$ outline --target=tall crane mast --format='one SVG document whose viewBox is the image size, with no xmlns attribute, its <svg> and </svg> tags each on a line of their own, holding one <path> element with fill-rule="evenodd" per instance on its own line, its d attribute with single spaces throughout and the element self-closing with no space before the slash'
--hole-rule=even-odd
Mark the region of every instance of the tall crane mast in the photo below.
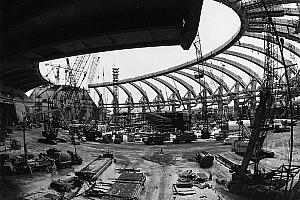
<svg viewBox="0 0 300 200">
<path fill-rule="evenodd" d="M 100 58 L 99 56 L 93 55 L 91 59 L 90 69 L 89 70 L 87 84 L 91 84 L 94 80 L 96 73 L 97 68 L 100 62 Z"/>
<path fill-rule="evenodd" d="M 271 25 L 268 18 L 265 18 L 266 22 L 265 28 L 264 45 L 265 52 L 264 73 L 264 79 L 259 96 L 260 98 L 260 102 L 256 110 L 255 117 L 252 125 L 252 129 L 249 142 L 242 163 L 240 170 L 241 172 L 246 173 L 250 161 L 254 154 L 256 158 L 254 161 L 254 175 L 257 175 L 258 171 L 258 163 L 261 158 L 258 156 L 262 150 L 262 146 L 266 135 L 265 125 L 267 120 L 271 118 L 270 109 L 273 103 L 274 98 L 273 97 L 274 77 L 276 65 L 277 64 L 273 58 L 277 53 L 275 40 Z M 272 5 L 270 5 L 270 9 L 274 9 Z"/>
<path fill-rule="evenodd" d="M 65 109 L 63 109 L 65 118 L 69 118 L 73 119 L 78 118 L 78 117 L 80 110 L 81 105 L 80 103 L 79 86 L 79 81 L 82 76 L 83 80 L 86 74 L 85 70 L 84 70 L 87 63 L 91 55 L 92 54 L 85 54 L 83 55 L 77 56 L 75 61 L 72 67 L 71 66 L 68 58 L 66 59 L 67 63 L 67 68 L 66 73 L 67 71 L 66 78 L 66 82 L 70 87 L 69 89 L 65 91 L 64 97 L 64 104 Z M 67 116 L 70 115 L 71 113 L 71 116 Z"/>
<path fill-rule="evenodd" d="M 195 78 L 199 80 L 199 86 L 200 84 L 200 79 L 203 78 L 205 83 L 205 78 L 204 73 L 203 66 L 201 61 L 203 56 L 202 53 L 201 43 L 199 31 L 198 31 L 196 35 L 196 36 L 195 40 L 193 44 L 195 48 L 196 52 L 196 56 L 198 64 L 197 67 L 197 73 L 195 74 Z M 201 95 L 201 85 L 200 87 L 200 91 L 199 96 L 201 100 L 202 106 L 202 119 L 204 119 L 205 123 L 204 129 L 202 131 L 202 137 L 205 138 L 209 138 L 210 132 L 209 134 L 208 126 L 209 128 L 208 122 L 208 118 L 207 99 L 207 91 L 204 83 L 203 91 L 203 95 Z"/>
</svg>

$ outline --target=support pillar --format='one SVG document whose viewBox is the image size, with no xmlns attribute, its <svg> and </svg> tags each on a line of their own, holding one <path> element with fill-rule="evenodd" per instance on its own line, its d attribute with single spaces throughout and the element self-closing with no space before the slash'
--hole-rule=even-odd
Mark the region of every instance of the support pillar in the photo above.
<svg viewBox="0 0 300 200">
<path fill-rule="evenodd" d="M 172 112 L 175 113 L 176 111 L 176 104 L 174 103 L 172 103 L 172 107 L 170 108 L 172 108 Z"/>
<path fill-rule="evenodd" d="M 132 107 L 128 106 L 127 119 L 127 124 L 126 125 L 132 126 L 131 121 L 132 121 L 131 118 L 131 108 Z"/>
<path fill-rule="evenodd" d="M 103 121 L 102 122 L 105 120 L 104 111 L 104 105 L 102 95 L 101 93 L 99 96 L 98 106 L 99 108 L 99 121 Z"/>
<path fill-rule="evenodd" d="M 161 108 L 159 104 L 157 106 L 157 110 L 156 108 L 157 112 L 161 112 Z"/>
<path fill-rule="evenodd" d="M 191 103 L 192 95 L 190 91 L 188 91 L 185 96 L 185 97 L 187 100 L 187 109 L 188 113 L 191 113 L 191 107 L 192 109 Z"/>
<path fill-rule="evenodd" d="M 222 119 L 223 115 L 223 99 L 222 101 L 223 89 L 224 89 L 223 85 L 221 85 L 219 86 L 218 97 L 218 101 L 217 99 L 218 103 L 218 119 Z"/>
</svg>

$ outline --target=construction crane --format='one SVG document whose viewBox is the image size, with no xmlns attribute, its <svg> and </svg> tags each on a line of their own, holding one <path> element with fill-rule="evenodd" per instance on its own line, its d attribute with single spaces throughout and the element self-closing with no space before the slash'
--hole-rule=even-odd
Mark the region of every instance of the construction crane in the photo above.
<svg viewBox="0 0 300 200">
<path fill-rule="evenodd" d="M 87 85 L 93 83 L 96 73 L 96 71 L 99 65 L 100 61 L 100 57 L 95 55 L 93 55 L 91 59 L 90 70 L 89 68 L 88 72 L 89 70 L 88 75 Z"/>
<path fill-rule="evenodd" d="M 210 133 L 208 127 L 209 127 L 208 120 L 207 98 L 207 93 L 206 88 L 204 83 L 203 94 L 203 96 L 201 96 L 201 85 L 200 87 L 200 91 L 199 96 L 201 100 L 202 106 L 202 119 L 204 119 L 205 123 L 203 128 L 201 132 L 201 137 L 204 139 L 206 139 L 210 137 Z M 203 68 L 202 61 L 201 61 L 203 56 L 202 53 L 201 43 L 199 31 L 198 31 L 196 35 L 196 36 L 195 40 L 193 44 L 195 48 L 196 52 L 197 64 L 198 62 L 197 69 L 197 73 L 195 74 L 195 78 L 198 79 L 199 79 L 199 86 L 200 84 L 200 79 L 203 78 L 205 83 L 204 69 Z"/>
<path fill-rule="evenodd" d="M 92 54 L 85 54 L 83 55 L 77 56 L 75 61 L 72 67 L 71 68 L 70 62 L 68 58 L 66 58 L 67 63 L 66 76 L 66 85 L 69 85 L 69 89 L 65 88 L 65 92 L 63 98 L 63 102 L 64 102 L 62 106 L 64 113 L 63 113 L 65 118 L 70 120 L 75 119 L 77 119 L 80 113 L 80 106 L 81 108 L 80 99 L 80 88 L 81 83 L 79 83 L 80 78 L 84 79 L 86 74 L 85 68 L 91 55 Z"/>
<path fill-rule="evenodd" d="M 229 190 L 235 193 L 239 193 L 256 199 L 288 199 L 288 196 L 285 196 L 289 180 L 294 178 L 295 175 L 299 172 L 300 166 L 293 166 L 293 170 L 291 167 L 291 158 L 288 165 L 283 165 L 277 169 L 271 171 L 267 173 L 260 171 L 258 167 L 259 162 L 261 159 L 274 156 L 263 150 L 262 148 L 266 135 L 266 122 L 272 117 L 270 112 L 272 104 L 274 103 L 273 93 L 274 85 L 274 79 L 276 74 L 274 70 L 275 66 L 274 60 L 271 58 L 276 51 L 275 44 L 282 44 L 278 37 L 276 39 L 277 34 L 276 29 L 269 14 L 268 9 L 272 9 L 272 4 L 268 4 L 268 8 L 264 1 L 262 1 L 269 18 L 265 18 L 266 22 L 265 29 L 265 45 L 264 45 L 266 53 L 264 67 L 264 79 L 259 96 L 260 97 L 260 101 L 255 113 L 254 120 L 251 127 L 251 134 L 249 140 L 241 165 L 237 167 L 233 170 L 232 179 L 228 186 Z M 248 168 L 251 160 L 254 164 L 253 174 Z M 283 195 L 278 196 L 280 189 L 284 191 Z M 282 59 L 283 57 L 282 50 L 281 52 Z M 294 173 L 294 172 L 298 170 L 298 172 Z"/>
</svg>

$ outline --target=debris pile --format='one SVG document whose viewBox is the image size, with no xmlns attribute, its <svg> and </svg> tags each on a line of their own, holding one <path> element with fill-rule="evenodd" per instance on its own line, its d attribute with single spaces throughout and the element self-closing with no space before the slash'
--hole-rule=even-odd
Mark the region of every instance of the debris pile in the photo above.
<svg viewBox="0 0 300 200">
<path fill-rule="evenodd" d="M 208 180 L 212 180 L 212 176 L 211 174 L 209 175 L 203 172 L 194 172 L 191 170 L 187 170 L 178 175 L 180 176 L 175 184 L 173 184 L 173 194 L 178 195 L 191 195 L 196 194 L 196 192 L 194 188 L 193 189 L 194 186 L 200 189 L 208 188 L 212 188 L 212 186 L 208 183 L 207 182 Z"/>
<path fill-rule="evenodd" d="M 100 193 L 104 191 L 103 188 L 99 190 L 99 184 L 98 180 L 100 175 L 110 166 L 114 158 L 113 153 L 109 151 L 99 156 L 88 164 L 82 169 L 74 173 L 76 174 L 72 176 L 65 179 L 60 179 L 53 181 L 50 185 L 51 188 L 57 192 L 64 198 L 66 197 L 71 198 L 77 196 L 83 187 L 84 183 L 86 183 L 89 185 L 89 189 L 81 194 L 96 196 L 102 196 L 96 194 Z M 54 149 L 50 149 L 49 153 L 57 154 L 58 152 Z"/>
<path fill-rule="evenodd" d="M 116 180 L 116 181 L 111 187 L 106 194 L 105 193 L 101 199 L 106 200 L 130 199 L 139 199 L 141 192 L 144 188 L 144 184 L 146 180 L 145 174 L 141 173 L 137 173 L 133 172 L 135 173 L 122 173 Z"/>
<path fill-rule="evenodd" d="M 54 160 L 42 154 L 39 155 L 38 158 L 34 158 L 34 156 L 30 154 L 26 155 L 19 155 L 10 157 L 8 154 L 1 154 L 1 163 L 3 171 L 3 174 L 9 175 L 18 174 L 27 174 L 31 173 L 35 171 L 44 171 L 48 172 L 52 171 L 52 168 L 54 164 Z"/>
</svg>

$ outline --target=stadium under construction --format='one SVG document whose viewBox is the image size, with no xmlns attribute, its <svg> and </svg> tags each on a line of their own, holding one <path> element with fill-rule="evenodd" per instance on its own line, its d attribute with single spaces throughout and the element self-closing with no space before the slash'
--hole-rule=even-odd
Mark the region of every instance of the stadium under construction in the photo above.
<svg viewBox="0 0 300 200">
<path fill-rule="evenodd" d="M 113 0 L 109 1 L 95 0 L 53 0 L 45 2 L 40 0 L 10 1 L 0 1 L 1 24 L 0 79 L 0 186 L 0 199 L 10 200 L 19 199 L 47 199 L 162 200 L 166 199 L 187 200 L 197 199 L 224 200 L 270 200 L 298 200 L 300 196 L 300 6 L 299 0 L 185 0 L 153 1 Z"/>
</svg>

